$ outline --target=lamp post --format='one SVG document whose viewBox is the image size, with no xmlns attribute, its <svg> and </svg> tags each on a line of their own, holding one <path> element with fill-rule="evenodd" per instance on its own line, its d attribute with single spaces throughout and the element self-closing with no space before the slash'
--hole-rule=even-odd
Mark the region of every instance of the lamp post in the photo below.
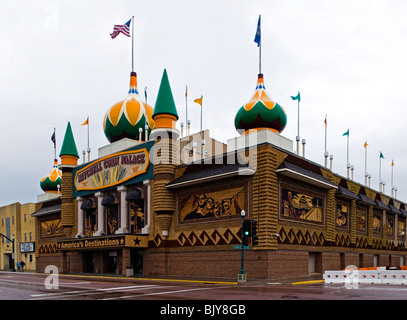
<svg viewBox="0 0 407 320">
<path fill-rule="evenodd" d="M 15 251 L 14 240 L 14 236 L 13 234 L 12 239 L 9 238 L 5 235 L 1 233 L 0 234 L 3 238 L 4 237 L 12 243 L 12 270 L 13 272 L 17 271 L 15 269 L 15 257 L 14 259 Z"/>
<path fill-rule="evenodd" d="M 402 245 L 402 249 L 404 249 L 405 234 L 405 233 L 403 230 L 401 233 Z"/>
<path fill-rule="evenodd" d="M 244 227 L 245 211 L 243 210 L 241 211 L 242 223 L 242 227 L 241 246 L 241 269 L 239 274 L 238 275 L 238 283 L 245 282 L 246 282 L 246 275 L 244 271 L 244 245 L 243 241 L 244 237 Z"/>
</svg>

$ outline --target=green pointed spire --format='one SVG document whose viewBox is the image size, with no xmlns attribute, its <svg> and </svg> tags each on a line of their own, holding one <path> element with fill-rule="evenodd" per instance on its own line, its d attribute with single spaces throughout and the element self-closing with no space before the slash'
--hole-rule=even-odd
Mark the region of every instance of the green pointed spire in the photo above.
<svg viewBox="0 0 407 320">
<path fill-rule="evenodd" d="M 153 118 L 157 115 L 162 114 L 167 114 L 175 116 L 178 121 L 178 116 L 177 111 L 170 86 L 166 69 L 164 71 L 161 82 L 154 109 Z"/>
<path fill-rule="evenodd" d="M 70 122 L 68 122 L 68 123 L 64 138 L 59 156 L 68 155 L 74 156 L 78 158 L 79 158 L 79 156 L 71 127 Z"/>
</svg>

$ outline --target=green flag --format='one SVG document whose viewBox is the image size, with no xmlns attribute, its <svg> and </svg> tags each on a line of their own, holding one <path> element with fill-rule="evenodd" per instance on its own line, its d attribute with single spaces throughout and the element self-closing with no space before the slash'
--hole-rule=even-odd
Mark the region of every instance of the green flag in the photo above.
<svg viewBox="0 0 407 320">
<path fill-rule="evenodd" d="M 298 100 L 300 103 L 300 93 L 298 92 L 297 96 L 293 97 L 295 96 L 291 96 L 292 99 L 294 100 Z"/>
<path fill-rule="evenodd" d="M 384 157 L 381 151 L 380 154 L 380 158 L 383 158 L 384 160 Z"/>
<path fill-rule="evenodd" d="M 349 136 L 349 130 L 348 128 L 347 132 L 344 133 L 343 136 Z"/>
</svg>

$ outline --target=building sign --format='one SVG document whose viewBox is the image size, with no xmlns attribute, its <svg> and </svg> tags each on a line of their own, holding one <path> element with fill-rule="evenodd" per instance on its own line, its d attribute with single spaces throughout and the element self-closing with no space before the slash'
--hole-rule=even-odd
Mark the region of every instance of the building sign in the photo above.
<svg viewBox="0 0 407 320">
<path fill-rule="evenodd" d="M 34 246 L 34 242 L 26 242 L 24 243 L 20 243 L 20 252 L 23 253 L 27 253 L 34 252 L 35 250 Z"/>
<path fill-rule="evenodd" d="M 57 250 L 63 250 L 98 249 L 121 248 L 125 247 L 140 248 L 148 248 L 148 235 L 112 235 L 114 236 L 100 237 L 94 237 L 74 239 L 70 239 L 66 240 L 58 241 L 57 246 Z"/>
<path fill-rule="evenodd" d="M 117 153 L 101 158 L 93 162 L 76 172 L 74 181 L 76 190 L 95 190 L 112 186 L 119 184 L 136 176 L 143 174 L 147 171 L 149 164 L 149 154 L 146 148 L 142 149 Z"/>
</svg>

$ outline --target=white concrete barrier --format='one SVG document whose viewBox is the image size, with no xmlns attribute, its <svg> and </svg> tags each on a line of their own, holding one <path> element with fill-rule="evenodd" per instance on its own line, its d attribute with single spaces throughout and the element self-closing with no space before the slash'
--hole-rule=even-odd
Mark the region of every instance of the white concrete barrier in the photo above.
<svg viewBox="0 0 407 320">
<path fill-rule="evenodd" d="M 323 274 L 323 278 L 325 281 L 325 283 L 338 283 L 353 284 L 357 283 L 364 284 L 386 284 L 403 285 L 407 285 L 407 270 L 386 270 L 386 268 L 377 268 L 377 270 L 367 270 L 349 269 L 333 271 L 327 271 Z"/>
</svg>

